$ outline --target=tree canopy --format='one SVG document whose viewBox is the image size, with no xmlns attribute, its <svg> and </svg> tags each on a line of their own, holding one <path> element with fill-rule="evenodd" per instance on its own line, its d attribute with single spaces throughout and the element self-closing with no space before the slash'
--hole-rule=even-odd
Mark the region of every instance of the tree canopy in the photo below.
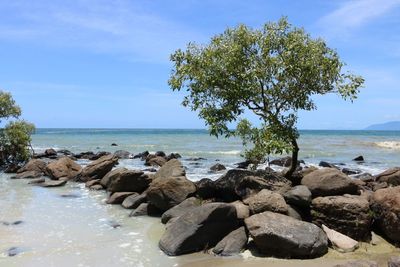
<svg viewBox="0 0 400 267">
<path fill-rule="evenodd" d="M 235 134 L 241 137 L 245 145 L 251 143 L 251 148 L 246 151 L 246 157 L 259 160 L 271 153 L 291 151 L 294 162 L 287 174 L 291 176 L 297 163 L 298 146 L 297 139 L 299 135 L 296 126 L 298 110 L 313 110 L 317 108 L 312 96 L 333 93 L 340 95 L 343 99 L 353 101 L 364 82 L 363 77 L 344 71 L 345 63 L 340 59 L 338 53 L 319 38 L 313 38 L 301 28 L 293 27 L 284 16 L 277 22 L 266 23 L 261 29 L 253 29 L 245 25 L 240 25 L 235 28 L 229 28 L 221 34 L 214 36 L 208 44 L 202 45 L 190 42 L 185 50 L 178 50 L 170 56 L 174 66 L 168 83 L 173 90 L 183 90 L 187 92 L 182 103 L 185 106 L 199 112 L 199 117 L 205 120 L 210 129 L 210 133 L 217 136 Z M 242 121 L 245 111 L 250 111 L 257 115 L 261 121 L 258 127 L 253 126 L 246 120 Z M 229 125 L 239 121 L 237 131 L 230 130 Z"/>
<path fill-rule="evenodd" d="M 0 166 L 7 164 L 20 162 L 28 159 L 30 155 L 29 150 L 31 139 L 31 135 L 35 129 L 34 125 L 23 120 L 18 119 L 21 114 L 21 109 L 15 102 L 10 93 L 5 92 L 0 90 L 0 123 L 4 120 L 8 120 L 8 122 L 5 126 L 0 128 Z"/>
</svg>

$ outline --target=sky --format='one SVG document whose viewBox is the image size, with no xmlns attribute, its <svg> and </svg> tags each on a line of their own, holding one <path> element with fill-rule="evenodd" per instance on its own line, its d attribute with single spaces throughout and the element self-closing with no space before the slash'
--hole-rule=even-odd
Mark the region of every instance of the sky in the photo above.
<svg viewBox="0 0 400 267">
<path fill-rule="evenodd" d="M 371 124 L 400 120 L 400 0 L 317 0 L 313 1 L 233 0 L 60 0 L 0 0 L 0 90 L 11 92 L 23 111 L 23 117 L 40 127 L 75 128 L 204 128 L 204 122 L 198 118 L 197 114 L 181 106 L 183 94 L 171 91 L 167 83 L 172 67 L 168 56 L 179 48 L 184 48 L 188 42 L 207 43 L 212 36 L 241 23 L 257 28 L 261 27 L 265 22 L 278 20 L 282 16 L 287 16 L 292 24 L 302 27 L 314 37 L 322 37 L 330 47 L 336 49 L 351 71 L 364 77 L 366 82 L 355 103 L 345 102 L 333 95 L 316 97 L 317 111 L 299 113 L 298 129 L 362 129 Z"/>
</svg>

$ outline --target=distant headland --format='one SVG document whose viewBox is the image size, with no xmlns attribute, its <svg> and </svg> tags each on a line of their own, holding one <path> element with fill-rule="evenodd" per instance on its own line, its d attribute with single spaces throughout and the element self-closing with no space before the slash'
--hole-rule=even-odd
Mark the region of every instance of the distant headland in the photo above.
<svg viewBox="0 0 400 267">
<path fill-rule="evenodd" d="M 374 124 L 369 126 L 364 130 L 375 130 L 392 131 L 400 131 L 400 121 L 390 121 L 392 122 L 388 122 L 380 124 Z"/>
</svg>

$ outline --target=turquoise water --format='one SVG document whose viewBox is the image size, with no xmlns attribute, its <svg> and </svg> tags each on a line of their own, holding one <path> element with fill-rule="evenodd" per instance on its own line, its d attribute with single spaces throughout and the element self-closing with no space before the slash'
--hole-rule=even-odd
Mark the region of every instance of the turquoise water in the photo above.
<svg viewBox="0 0 400 267">
<path fill-rule="evenodd" d="M 162 150 L 167 153 L 176 152 L 181 154 L 188 169 L 189 176 L 195 180 L 208 175 L 208 168 L 218 160 L 229 167 L 234 167 L 234 163 L 241 161 L 242 144 L 240 140 L 234 138 L 228 139 L 210 136 L 206 130 L 158 129 L 38 129 L 33 138 L 33 146 L 37 152 L 50 147 L 58 149 L 68 149 L 73 152 L 92 151 L 105 151 L 126 150 L 134 154 L 147 150 L 151 152 Z M 394 131 L 363 131 L 331 130 L 302 130 L 300 134 L 299 144 L 300 148 L 300 158 L 304 159 L 307 164 L 317 164 L 322 160 L 337 163 L 344 163 L 349 167 L 358 168 L 372 173 L 376 173 L 387 168 L 400 165 L 400 132 Z M 350 160 L 359 155 L 363 155 L 367 161 L 363 164 L 356 164 Z M 201 157 L 206 159 L 195 164 L 186 160 L 193 157 Z M 124 163 L 134 167 L 143 167 L 141 162 L 132 160 L 131 162 Z M 117 143 L 118 147 L 112 147 L 111 143 Z M 279 156 L 274 154 L 271 158 Z"/>
</svg>

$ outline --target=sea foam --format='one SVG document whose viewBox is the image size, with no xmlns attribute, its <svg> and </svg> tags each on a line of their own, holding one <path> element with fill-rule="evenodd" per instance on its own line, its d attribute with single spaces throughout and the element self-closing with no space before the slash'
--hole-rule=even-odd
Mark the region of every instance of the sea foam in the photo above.
<svg viewBox="0 0 400 267">
<path fill-rule="evenodd" d="M 383 148 L 392 149 L 396 149 L 396 150 L 400 149 L 400 141 L 384 141 L 380 142 L 375 142 L 374 144 L 379 147 Z"/>
</svg>

